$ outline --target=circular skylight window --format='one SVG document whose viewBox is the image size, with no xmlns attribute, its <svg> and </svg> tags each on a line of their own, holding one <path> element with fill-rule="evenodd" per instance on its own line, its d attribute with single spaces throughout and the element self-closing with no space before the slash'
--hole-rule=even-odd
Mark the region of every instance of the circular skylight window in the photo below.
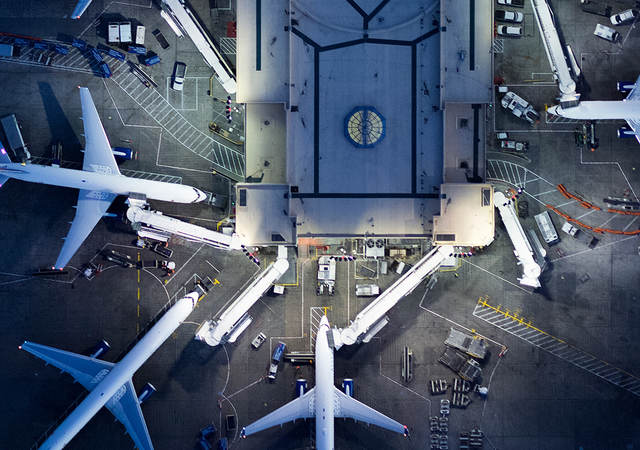
<svg viewBox="0 0 640 450">
<path fill-rule="evenodd" d="M 385 119 L 373 106 L 360 106 L 355 108 L 349 113 L 345 119 L 345 136 L 353 145 L 359 148 L 372 148 L 385 137 Z"/>
</svg>

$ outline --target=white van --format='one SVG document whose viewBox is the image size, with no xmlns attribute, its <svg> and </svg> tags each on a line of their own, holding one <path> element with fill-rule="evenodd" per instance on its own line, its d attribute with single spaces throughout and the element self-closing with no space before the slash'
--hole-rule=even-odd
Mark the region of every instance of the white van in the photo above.
<svg viewBox="0 0 640 450">
<path fill-rule="evenodd" d="M 597 24 L 594 33 L 594 35 L 602 38 L 611 42 L 616 42 L 619 37 L 619 33 L 613 29 L 609 27 L 599 24 Z"/>
<path fill-rule="evenodd" d="M 626 23 L 633 20 L 638 17 L 639 13 L 637 10 L 632 9 L 628 9 L 617 14 L 611 16 L 610 19 L 612 25 L 618 25 Z"/>
</svg>

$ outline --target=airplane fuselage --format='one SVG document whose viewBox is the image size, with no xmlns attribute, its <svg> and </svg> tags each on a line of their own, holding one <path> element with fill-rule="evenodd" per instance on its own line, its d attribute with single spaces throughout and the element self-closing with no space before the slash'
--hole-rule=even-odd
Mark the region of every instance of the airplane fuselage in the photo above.
<svg viewBox="0 0 640 450">
<path fill-rule="evenodd" d="M 88 395 L 60 425 L 54 432 L 39 448 L 44 449 L 62 449 L 95 415 L 101 408 L 111 401 L 115 403 L 119 400 L 119 394 L 124 393 L 125 389 L 124 385 L 142 365 L 166 340 L 178 327 L 194 309 L 198 299 L 198 294 L 192 292 L 177 302 L 152 328 L 119 363 L 115 365 L 111 371 L 104 370 L 95 377 L 96 386 Z"/>
<path fill-rule="evenodd" d="M 205 193 L 191 186 L 148 180 L 127 177 L 119 174 L 94 172 L 34 164 L 5 163 L 0 165 L 0 175 L 30 182 L 108 193 L 119 195 L 128 195 L 132 193 L 144 194 L 147 198 L 162 201 L 184 203 L 193 203 L 201 201 L 207 197 Z"/>
<path fill-rule="evenodd" d="M 316 442 L 316 446 L 318 450 L 334 450 L 334 350 L 329 345 L 326 333 L 330 331 L 330 327 L 324 316 L 317 331 L 315 354 L 315 372 L 316 384 L 315 388 L 316 392 L 315 398 Z"/>
<path fill-rule="evenodd" d="M 548 109 L 549 113 L 572 119 L 583 120 L 623 120 L 640 117 L 640 102 L 620 100 L 622 101 L 582 101 L 577 106 L 568 108 L 562 108 L 559 104 Z"/>
</svg>

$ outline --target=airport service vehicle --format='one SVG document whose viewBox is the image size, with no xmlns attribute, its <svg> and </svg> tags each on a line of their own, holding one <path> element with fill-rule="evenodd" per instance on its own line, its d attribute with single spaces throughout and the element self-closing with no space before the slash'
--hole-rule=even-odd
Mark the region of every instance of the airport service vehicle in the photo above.
<svg viewBox="0 0 640 450">
<path fill-rule="evenodd" d="M 611 42 L 616 42 L 619 37 L 619 33 L 613 29 L 609 27 L 605 26 L 601 24 L 597 24 L 593 34 L 601 38 Z"/>
<path fill-rule="evenodd" d="M 15 114 L 11 114 L 0 119 L 5 135 L 8 141 L 9 147 L 12 151 L 17 159 L 24 162 L 30 159 L 31 155 L 27 147 L 24 142 Z M 0 173 L 0 187 L 4 182 Z M 0 163 L 2 162 L 2 158 L 0 158 Z"/>
<path fill-rule="evenodd" d="M 119 24 L 115 23 L 109 23 L 108 28 L 108 40 L 107 38 L 108 43 L 119 43 L 120 41 L 120 37 Z"/>
<path fill-rule="evenodd" d="M 75 38 L 74 38 L 72 42 L 72 46 L 77 48 L 82 51 L 86 50 L 87 46 L 87 42 L 83 40 Z"/>
<path fill-rule="evenodd" d="M 479 363 L 475 360 L 466 356 L 453 348 L 446 347 L 438 361 L 451 369 L 459 375 L 463 379 L 471 382 L 475 382 L 480 377 L 481 371 Z"/>
<path fill-rule="evenodd" d="M 336 270 L 336 260 L 328 256 L 324 255 L 318 259 L 318 271 L 317 280 L 316 295 L 322 295 L 326 292 L 329 296 L 334 295 L 335 290 Z"/>
<path fill-rule="evenodd" d="M 305 392 L 303 383 L 297 383 L 296 390 L 299 397 L 243 428 L 241 434 L 243 438 L 269 428 L 299 419 L 305 419 L 315 417 L 315 442 L 317 450 L 332 450 L 334 446 L 334 418 L 350 418 L 356 421 L 375 425 L 408 436 L 408 428 L 401 424 L 353 398 L 353 383 L 345 383 L 345 393 L 334 387 L 334 351 L 329 342 L 329 333 L 332 333 L 327 317 L 323 316 L 320 321 L 317 332 L 315 346 L 315 374 L 316 386 Z"/>
<path fill-rule="evenodd" d="M 271 380 L 275 380 L 276 378 L 278 367 L 283 355 L 286 348 L 286 343 L 280 342 L 274 351 L 270 365 L 268 378 Z"/>
<path fill-rule="evenodd" d="M 628 9 L 617 14 L 611 16 L 610 19 L 611 24 L 616 25 L 620 25 L 631 21 L 635 19 L 639 16 L 639 11 L 632 9 Z"/>
<path fill-rule="evenodd" d="M 376 296 L 380 294 L 380 289 L 378 285 L 374 284 L 356 284 L 355 288 L 356 296 Z"/>
<path fill-rule="evenodd" d="M 132 38 L 131 23 L 129 22 L 119 23 L 119 28 L 120 42 L 123 43 L 130 43 L 132 42 Z"/>
<path fill-rule="evenodd" d="M 0 186 L 10 178 L 39 183 L 79 189 L 78 203 L 75 217 L 54 267 L 62 270 L 105 213 L 115 198 L 120 195 L 128 196 L 134 193 L 143 195 L 149 199 L 182 203 L 196 203 L 206 199 L 208 194 L 191 186 L 127 177 L 120 173 L 109 142 L 88 88 L 80 86 L 80 92 L 85 141 L 84 159 L 82 170 L 77 170 L 45 165 L 12 163 L 6 152 L 0 152 Z"/>
<path fill-rule="evenodd" d="M 104 250 L 102 253 L 105 259 L 118 265 L 125 268 L 130 268 L 134 267 L 134 262 L 132 258 L 128 255 L 123 254 L 118 252 L 114 250 L 108 249 L 110 250 Z"/>
<path fill-rule="evenodd" d="M 507 6 L 511 6 L 523 8 L 524 6 L 524 0 L 497 0 L 498 5 Z"/>
<path fill-rule="evenodd" d="M 607 17 L 611 17 L 611 7 L 605 3 L 599 0 L 580 0 L 580 6 L 583 11 L 592 14 Z"/>
<path fill-rule="evenodd" d="M 498 35 L 502 36 L 515 37 L 519 37 L 522 35 L 522 31 L 521 27 L 502 25 L 497 26 L 497 31 Z"/>
<path fill-rule="evenodd" d="M 253 340 L 251 344 L 253 348 L 257 349 L 265 342 L 267 338 L 265 334 L 261 331 Z"/>
<path fill-rule="evenodd" d="M 145 41 L 145 27 L 140 25 L 139 24 L 136 28 L 135 39 L 135 44 L 138 45 L 144 45 Z"/>
<path fill-rule="evenodd" d="M 446 340 L 444 341 L 445 345 L 456 348 L 468 354 L 481 360 L 485 358 L 488 348 L 487 342 L 481 338 L 476 339 L 469 335 L 450 327 L 450 333 Z"/>
<path fill-rule="evenodd" d="M 14 50 L 14 46 L 10 44 L 0 44 L 0 56 L 4 56 L 9 57 L 13 56 Z"/>
<path fill-rule="evenodd" d="M 147 51 L 146 47 L 142 46 L 129 45 L 127 49 L 128 53 L 136 54 L 141 55 L 146 55 Z"/>
<path fill-rule="evenodd" d="M 528 149 L 528 142 L 511 140 L 500 140 L 500 146 L 503 151 L 522 152 L 526 152 Z"/>
<path fill-rule="evenodd" d="M 533 124 L 541 118 L 529 103 L 512 91 L 510 91 L 505 94 L 501 100 L 502 107 L 509 110 L 517 117 L 525 119 L 531 124 Z"/>
<path fill-rule="evenodd" d="M 154 54 L 148 56 L 143 60 L 143 64 L 146 66 L 149 66 L 154 65 L 160 62 L 160 58 L 158 55 Z"/>
<path fill-rule="evenodd" d="M 191 313 L 196 306 L 200 294 L 195 290 L 177 301 L 125 356 L 119 363 L 113 363 L 35 343 L 25 341 L 19 348 L 28 352 L 63 371 L 68 373 L 90 392 L 38 448 L 45 449 L 60 449 L 67 445 L 104 406 L 123 424 L 137 448 L 144 450 L 153 450 L 153 445 L 139 405 L 154 392 L 155 388 L 148 383 L 138 396 L 132 381 L 132 376 L 167 339 Z"/>
<path fill-rule="evenodd" d="M 178 91 L 183 91 L 184 80 L 186 75 L 187 67 L 185 63 L 180 62 L 176 62 L 174 66 L 173 79 L 171 88 Z"/>
<path fill-rule="evenodd" d="M 522 13 L 520 12 L 505 10 L 496 10 L 494 16 L 495 20 L 499 21 L 517 23 L 521 23 L 524 17 Z"/>
<path fill-rule="evenodd" d="M 168 42 L 165 37 L 159 29 L 155 29 L 152 33 L 160 45 L 161 45 L 162 49 L 166 49 L 170 46 Z"/>
<path fill-rule="evenodd" d="M 618 137 L 635 137 L 640 143 L 640 76 L 635 83 L 623 81 L 616 84 L 620 93 L 627 93 L 627 97 L 621 101 L 588 101 L 580 102 L 578 106 L 568 108 L 564 108 L 560 105 L 556 105 L 548 109 L 549 113 L 573 119 L 582 120 L 625 120 L 628 125 L 618 129 Z"/>
<path fill-rule="evenodd" d="M 131 148 L 119 147 L 113 147 L 112 150 L 112 154 L 113 152 L 115 158 L 118 158 L 124 160 L 133 160 L 137 159 L 137 152 L 134 152 Z"/>
<path fill-rule="evenodd" d="M 541 234 L 542 234 L 543 238 L 547 244 L 551 244 L 555 243 L 559 241 L 558 235 L 552 221 L 548 211 L 543 211 L 543 212 L 534 216 L 536 222 Z"/>
</svg>

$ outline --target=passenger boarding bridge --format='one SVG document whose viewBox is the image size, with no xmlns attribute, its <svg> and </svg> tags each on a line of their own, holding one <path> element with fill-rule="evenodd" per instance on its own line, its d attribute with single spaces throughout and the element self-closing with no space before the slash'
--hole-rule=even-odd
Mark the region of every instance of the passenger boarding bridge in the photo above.
<svg viewBox="0 0 640 450">
<path fill-rule="evenodd" d="M 541 285 L 538 279 L 541 273 L 541 266 L 535 261 L 533 250 L 519 221 L 512 201 L 501 192 L 494 192 L 494 205 L 498 210 L 514 247 L 514 253 L 518 261 L 518 265 L 522 265 L 523 275 L 519 280 L 520 284 L 534 288 L 539 288 Z"/>
<path fill-rule="evenodd" d="M 435 248 L 425 256 L 392 285 L 376 298 L 364 309 L 359 313 L 349 327 L 342 329 L 333 329 L 334 346 L 337 350 L 343 346 L 362 342 L 367 343 L 389 322 L 386 313 L 402 299 L 409 294 L 428 276 L 436 271 L 448 257 L 452 255 L 454 250 L 453 246 L 446 245 Z"/>
<path fill-rule="evenodd" d="M 192 242 L 200 242 L 213 247 L 226 250 L 241 249 L 241 244 L 237 234 L 228 235 L 170 217 L 163 215 L 161 212 L 143 209 L 139 206 L 133 204 L 127 211 L 127 217 L 133 224 L 140 224 L 141 228 L 137 231 L 140 237 L 148 237 L 159 240 L 166 241 L 171 234 Z"/>
<path fill-rule="evenodd" d="M 533 10 L 543 41 L 545 50 L 550 63 L 551 69 L 558 83 L 558 86 L 561 93 L 560 102 L 565 107 L 578 105 L 580 94 L 576 93 L 576 84 L 571 74 L 570 69 L 564 49 L 561 43 L 555 23 L 555 18 L 547 0 L 531 0 Z M 577 78 L 579 71 L 572 50 L 567 45 L 567 52 L 573 68 L 574 74 Z"/>
<path fill-rule="evenodd" d="M 249 325 L 253 319 L 247 312 L 281 276 L 289 269 L 286 246 L 278 246 L 278 258 L 253 281 L 221 315 L 218 320 L 207 320 L 196 331 L 195 339 L 203 341 L 211 346 L 216 346 L 227 342 L 234 343 L 238 337 Z"/>
<path fill-rule="evenodd" d="M 230 94 L 234 94 L 237 90 L 237 86 L 234 72 L 225 60 L 222 54 L 216 47 L 213 41 L 209 36 L 205 28 L 200 24 L 195 15 L 188 7 L 178 0 L 163 0 L 161 5 L 164 14 L 161 15 L 179 36 L 179 32 L 186 34 L 192 41 L 203 56 L 204 61 L 213 68 L 220 82 L 225 90 Z"/>
</svg>

